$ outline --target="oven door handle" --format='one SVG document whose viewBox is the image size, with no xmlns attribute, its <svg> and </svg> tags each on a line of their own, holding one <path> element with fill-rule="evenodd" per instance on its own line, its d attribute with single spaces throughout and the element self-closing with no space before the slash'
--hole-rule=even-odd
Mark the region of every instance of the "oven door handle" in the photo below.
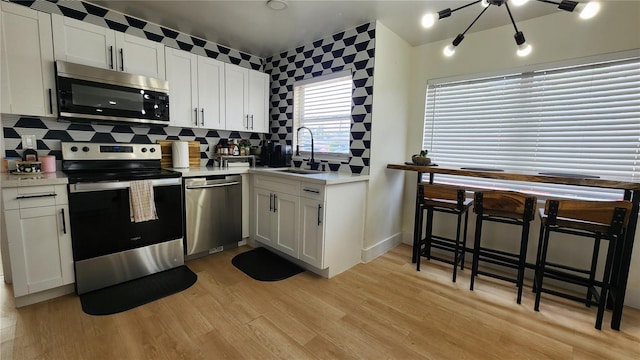
<svg viewBox="0 0 640 360">
<path fill-rule="evenodd" d="M 131 181 L 107 181 L 105 182 L 81 183 L 70 184 L 70 193 L 86 192 L 95 191 L 103 191 L 123 189 L 127 189 L 130 187 Z M 153 187 L 162 186 L 171 186 L 176 185 L 180 186 L 182 183 L 180 178 L 170 178 L 166 179 L 155 179 L 151 180 Z"/>
</svg>

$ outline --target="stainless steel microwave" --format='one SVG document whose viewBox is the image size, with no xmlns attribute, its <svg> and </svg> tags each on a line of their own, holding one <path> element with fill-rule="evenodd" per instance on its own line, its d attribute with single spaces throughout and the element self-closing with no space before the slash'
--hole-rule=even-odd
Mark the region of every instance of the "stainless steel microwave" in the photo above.
<svg viewBox="0 0 640 360">
<path fill-rule="evenodd" d="M 55 61 L 56 81 L 59 110 L 58 117 L 63 120 L 105 123 L 138 123 L 164 125 L 169 125 L 169 87 L 167 81 L 158 79 L 61 61 Z"/>
</svg>

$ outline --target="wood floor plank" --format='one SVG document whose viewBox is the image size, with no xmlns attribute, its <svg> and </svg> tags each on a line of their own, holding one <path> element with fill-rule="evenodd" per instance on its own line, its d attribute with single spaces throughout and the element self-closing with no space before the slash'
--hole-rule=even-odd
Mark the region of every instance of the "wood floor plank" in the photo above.
<svg viewBox="0 0 640 360">
<path fill-rule="evenodd" d="M 106 316 L 91 316 L 83 313 L 78 296 L 74 294 L 18 309 L 14 308 L 11 285 L 0 285 L 0 358 L 6 359 L 342 359 L 640 359 L 640 310 L 625 307 L 621 331 L 609 329 L 610 311 L 606 312 L 602 332 L 594 329 L 596 309 L 544 294 L 540 312 L 533 311 L 534 296 L 528 283 L 520 306 L 515 303 L 516 289 L 512 284 L 480 277 L 474 292 L 468 290 L 470 270 L 459 271 L 457 283 L 451 282 L 451 265 L 425 260 L 419 273 L 411 262 L 411 247 L 400 245 L 368 264 L 360 264 L 329 280 L 308 272 L 277 282 L 260 282 L 250 278 L 230 264 L 233 256 L 249 249 L 245 247 L 225 251 L 186 263 L 199 277 L 195 285 L 182 292 L 122 313 Z"/>
</svg>

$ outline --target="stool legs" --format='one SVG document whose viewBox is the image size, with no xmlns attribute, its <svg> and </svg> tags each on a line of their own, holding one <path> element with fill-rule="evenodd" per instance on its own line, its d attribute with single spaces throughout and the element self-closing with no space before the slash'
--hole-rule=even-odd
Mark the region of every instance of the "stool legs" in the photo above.
<svg viewBox="0 0 640 360">
<path fill-rule="evenodd" d="M 603 281 L 602 288 L 598 302 L 598 309 L 595 328 L 599 330 L 601 329 L 605 307 L 610 285 L 609 284 L 613 261 L 614 254 L 615 250 L 615 240 L 611 239 L 609 242 L 607 255 L 603 277 Z"/>
<path fill-rule="evenodd" d="M 529 226 L 530 226 L 529 222 L 525 222 L 522 227 L 520 247 L 519 262 L 517 281 L 518 292 L 517 295 L 517 304 L 521 304 L 522 293 L 523 287 L 525 268 L 526 262 L 526 253 L 528 245 Z"/>
<path fill-rule="evenodd" d="M 594 243 L 593 253 L 592 258 L 590 271 L 589 278 L 589 288 L 587 289 L 586 300 L 586 306 L 589 307 L 591 306 L 592 293 L 590 288 L 594 286 L 595 278 L 595 274 L 597 267 L 597 262 L 599 254 L 600 242 L 600 237 L 596 237 Z"/>
<path fill-rule="evenodd" d="M 474 247 L 472 265 L 472 272 L 470 282 L 470 290 L 473 291 L 474 287 L 474 282 L 477 275 L 478 269 L 479 256 L 480 248 L 480 244 L 482 229 L 482 220 L 481 216 L 477 216 L 475 233 L 474 240 Z"/>
<path fill-rule="evenodd" d="M 536 274 L 534 278 L 536 293 L 534 308 L 535 311 L 539 311 L 539 307 L 542 290 L 542 286 L 546 263 L 546 257 L 548 248 L 549 230 L 547 227 L 544 227 L 543 233 L 541 233 L 541 240 L 538 251 L 539 255 L 538 262 L 536 268 Z"/>
</svg>

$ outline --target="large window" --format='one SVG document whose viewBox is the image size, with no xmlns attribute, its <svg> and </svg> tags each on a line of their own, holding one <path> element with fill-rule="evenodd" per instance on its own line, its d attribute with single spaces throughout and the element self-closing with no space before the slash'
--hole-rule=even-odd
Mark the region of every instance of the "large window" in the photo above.
<svg viewBox="0 0 640 360">
<path fill-rule="evenodd" d="M 549 67 L 506 75 L 458 81 L 436 81 L 428 84 L 425 115 L 423 147 L 429 150 L 433 161 L 440 165 L 463 167 L 480 167 L 513 171 L 528 171 L 605 177 L 640 178 L 640 59 L 637 51 L 620 58 L 585 62 L 579 65 Z M 462 184 L 484 188 L 498 188 L 529 192 L 544 196 L 576 197 L 596 199 L 621 199 L 621 191 L 536 183 L 516 183 L 497 180 L 455 177 L 438 175 L 435 181 Z"/>
<path fill-rule="evenodd" d="M 313 132 L 315 154 L 321 157 L 349 157 L 352 98 L 352 77 L 350 72 L 341 72 L 330 75 L 301 81 L 294 84 L 294 148 L 297 143 L 301 151 L 308 155 L 311 150 L 311 136 L 307 130 L 296 131 L 298 127 L 305 126 Z"/>
</svg>

